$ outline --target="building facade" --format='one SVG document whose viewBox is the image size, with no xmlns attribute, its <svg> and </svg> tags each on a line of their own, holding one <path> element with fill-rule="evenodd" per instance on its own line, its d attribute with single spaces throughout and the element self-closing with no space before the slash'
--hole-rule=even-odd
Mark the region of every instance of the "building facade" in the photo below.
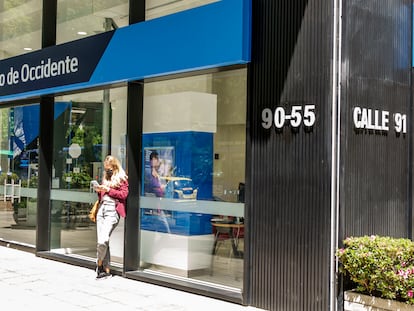
<svg viewBox="0 0 414 311">
<path fill-rule="evenodd" d="M 343 285 L 337 273 L 335 250 L 346 236 L 371 234 L 412 238 L 412 141 L 411 137 L 412 93 L 412 1 L 237 0 L 173 1 L 130 0 L 92 1 L 22 1 L 2 0 L 0 4 L 0 161 L 1 173 L 0 244 L 32 251 L 38 256 L 93 268 L 95 264 L 96 228 L 86 215 L 96 198 L 90 181 L 102 178 L 102 160 L 108 153 L 118 157 L 130 177 L 126 219 L 121 219 L 111 238 L 112 271 L 119 275 L 270 310 L 341 310 Z M 151 182 L 152 169 L 157 170 L 161 186 L 154 188 Z"/>
</svg>

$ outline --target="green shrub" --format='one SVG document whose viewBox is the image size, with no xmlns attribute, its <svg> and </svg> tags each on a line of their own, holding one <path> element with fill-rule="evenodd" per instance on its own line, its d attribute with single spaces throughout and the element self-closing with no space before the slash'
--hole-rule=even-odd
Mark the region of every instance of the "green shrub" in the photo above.
<svg viewBox="0 0 414 311">
<path fill-rule="evenodd" d="M 10 173 L 2 172 L 0 175 L 0 185 L 4 185 L 4 181 L 7 180 L 7 183 L 10 183 L 12 179 L 17 183 L 19 179 L 19 176 L 15 173 Z"/>
<path fill-rule="evenodd" d="M 62 178 L 64 187 L 66 188 L 77 189 L 89 189 L 90 185 L 90 182 L 92 179 L 88 173 L 86 171 L 82 170 L 82 171 L 78 173 L 70 172 L 64 174 Z M 68 182 L 68 177 L 70 180 L 70 182 Z"/>
<path fill-rule="evenodd" d="M 340 272 L 349 278 L 356 286 L 355 290 L 358 292 L 378 297 L 404 301 L 410 304 L 414 304 L 414 243 L 408 239 L 374 236 L 364 236 L 362 237 L 350 237 L 344 240 L 344 248 L 338 249 L 336 255 L 340 263 Z"/>
</svg>

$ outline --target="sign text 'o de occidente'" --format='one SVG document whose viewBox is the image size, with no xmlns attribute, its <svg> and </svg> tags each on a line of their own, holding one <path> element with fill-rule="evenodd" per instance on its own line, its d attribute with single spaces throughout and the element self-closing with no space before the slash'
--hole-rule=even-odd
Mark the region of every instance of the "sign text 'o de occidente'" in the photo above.
<svg viewBox="0 0 414 311">
<path fill-rule="evenodd" d="M 14 85 L 31 81 L 38 81 L 44 79 L 66 75 L 77 72 L 79 67 L 79 61 L 77 57 L 66 56 L 65 58 L 57 60 L 52 60 L 51 58 L 43 59 L 36 65 L 31 65 L 26 63 L 22 64 L 20 68 L 10 67 L 7 72 L 0 72 L 0 87 L 7 85 Z"/>
</svg>

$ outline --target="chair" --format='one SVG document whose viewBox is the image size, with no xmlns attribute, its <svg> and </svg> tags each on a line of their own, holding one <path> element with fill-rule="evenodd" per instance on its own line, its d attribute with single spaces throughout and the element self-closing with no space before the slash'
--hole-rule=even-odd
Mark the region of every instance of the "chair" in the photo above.
<svg viewBox="0 0 414 311">
<path fill-rule="evenodd" d="M 239 238 L 244 237 L 244 224 L 242 223 L 237 224 L 232 222 L 233 221 L 228 222 L 224 221 L 214 222 L 213 220 L 212 225 L 212 229 L 214 236 L 214 243 L 212 253 L 212 255 L 216 255 L 220 244 L 224 242 L 229 240 L 231 243 L 231 247 L 229 251 L 229 258 L 232 254 L 236 258 L 243 258 L 243 252 L 238 250 L 238 244 Z"/>
<path fill-rule="evenodd" d="M 3 198 L 4 202 L 8 201 L 9 199 L 12 203 L 16 199 L 19 201 L 17 202 L 21 202 L 21 180 L 18 181 L 18 183 L 14 183 L 16 182 L 12 179 L 11 178 L 11 183 L 7 183 L 7 179 L 5 179 L 4 184 L 4 194 Z"/>
</svg>

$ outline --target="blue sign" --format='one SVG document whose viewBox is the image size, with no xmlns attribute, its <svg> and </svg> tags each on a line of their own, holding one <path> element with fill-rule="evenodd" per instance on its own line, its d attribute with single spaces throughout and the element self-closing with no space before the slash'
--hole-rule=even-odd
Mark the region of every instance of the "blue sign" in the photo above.
<svg viewBox="0 0 414 311">
<path fill-rule="evenodd" d="M 244 64 L 250 61 L 251 19 L 251 0 L 222 0 L 217 2 L 136 24 L 109 32 L 0 61 L 0 102 L 81 89 L 137 80 L 165 75 L 237 64 Z"/>
<path fill-rule="evenodd" d="M 108 32 L 91 37 L 37 51 L 17 57 L 10 58 L 0 62 L 0 96 L 36 90 L 47 87 L 52 87 L 65 85 L 69 83 L 76 83 L 89 81 L 92 74 L 104 51 L 113 35 L 113 32 Z"/>
</svg>

